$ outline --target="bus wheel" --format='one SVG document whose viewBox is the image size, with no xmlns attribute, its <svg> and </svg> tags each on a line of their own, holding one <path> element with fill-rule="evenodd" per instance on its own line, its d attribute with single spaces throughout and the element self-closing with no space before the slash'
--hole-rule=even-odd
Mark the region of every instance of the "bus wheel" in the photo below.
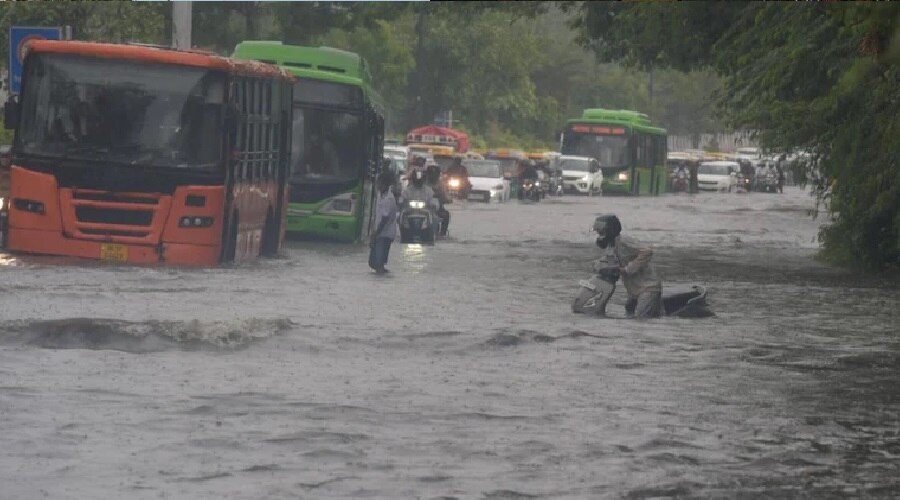
<svg viewBox="0 0 900 500">
<path fill-rule="evenodd" d="M 223 262 L 234 263 L 236 256 L 236 252 L 239 222 L 237 213 L 235 213 L 230 223 L 225 244 L 225 252 L 223 258 Z"/>
<path fill-rule="evenodd" d="M 278 237 L 279 237 L 271 210 L 268 211 L 262 239 L 260 251 L 260 255 L 264 257 L 272 257 L 277 256 L 278 250 Z"/>
</svg>

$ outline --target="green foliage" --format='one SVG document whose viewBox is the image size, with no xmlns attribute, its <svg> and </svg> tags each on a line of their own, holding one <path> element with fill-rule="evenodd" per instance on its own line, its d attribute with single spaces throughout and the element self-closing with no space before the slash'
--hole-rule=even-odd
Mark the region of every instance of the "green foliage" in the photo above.
<svg viewBox="0 0 900 500">
<path fill-rule="evenodd" d="M 713 68 L 725 82 L 718 96 L 718 105 L 729 125 L 757 130 L 764 148 L 786 151 L 801 149 L 810 152 L 816 160 L 805 163 L 801 178 L 824 179 L 833 186 L 832 203 L 836 221 L 821 233 L 826 258 L 879 270 L 900 265 L 900 117 L 900 10 L 893 4 L 845 3 L 826 6 L 806 4 L 722 3 L 653 4 L 585 3 L 581 10 L 582 41 L 592 47 L 601 61 L 621 61 L 636 67 Z"/>
<path fill-rule="evenodd" d="M 0 118 L 0 145 L 7 145 L 12 144 L 14 137 L 14 130 L 8 130 L 5 126 L 1 116 Z"/>
</svg>

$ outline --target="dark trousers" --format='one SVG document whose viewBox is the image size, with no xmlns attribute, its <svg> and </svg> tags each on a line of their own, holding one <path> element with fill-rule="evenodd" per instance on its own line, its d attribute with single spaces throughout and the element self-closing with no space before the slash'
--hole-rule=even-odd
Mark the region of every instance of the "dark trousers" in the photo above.
<svg viewBox="0 0 900 500">
<path fill-rule="evenodd" d="M 441 219 L 440 234 L 442 236 L 446 236 L 448 231 L 448 227 L 450 222 L 450 212 L 441 206 L 437 213 L 438 217 Z"/>
<path fill-rule="evenodd" d="M 393 239 L 384 237 L 378 237 L 370 248 L 369 263 L 369 267 L 375 270 L 383 269 L 388 260 L 389 252 Z"/>
</svg>

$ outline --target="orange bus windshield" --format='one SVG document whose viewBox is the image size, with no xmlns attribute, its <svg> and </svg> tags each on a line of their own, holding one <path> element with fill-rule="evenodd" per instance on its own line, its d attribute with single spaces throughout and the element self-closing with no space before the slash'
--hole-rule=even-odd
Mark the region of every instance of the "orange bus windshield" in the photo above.
<svg viewBox="0 0 900 500">
<path fill-rule="evenodd" d="M 106 59 L 54 53 L 31 53 L 23 79 L 21 121 L 17 138 L 20 154 L 64 158 L 68 161 L 96 161 L 148 167 L 213 169 L 221 165 L 225 92 L 225 73 L 205 68 L 179 65 L 138 63 L 126 60 Z"/>
</svg>

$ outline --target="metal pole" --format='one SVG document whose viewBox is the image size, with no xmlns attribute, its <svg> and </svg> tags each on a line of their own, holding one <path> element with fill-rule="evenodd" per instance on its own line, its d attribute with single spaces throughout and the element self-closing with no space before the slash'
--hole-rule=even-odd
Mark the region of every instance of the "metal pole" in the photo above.
<svg viewBox="0 0 900 500">
<path fill-rule="evenodd" d="M 448 128 L 452 128 L 453 124 L 453 118 L 452 109 L 448 111 Z"/>
<path fill-rule="evenodd" d="M 172 4 L 172 44 L 176 49 L 183 50 L 187 50 L 191 48 L 192 3 L 189 1 L 174 1 Z"/>
</svg>

